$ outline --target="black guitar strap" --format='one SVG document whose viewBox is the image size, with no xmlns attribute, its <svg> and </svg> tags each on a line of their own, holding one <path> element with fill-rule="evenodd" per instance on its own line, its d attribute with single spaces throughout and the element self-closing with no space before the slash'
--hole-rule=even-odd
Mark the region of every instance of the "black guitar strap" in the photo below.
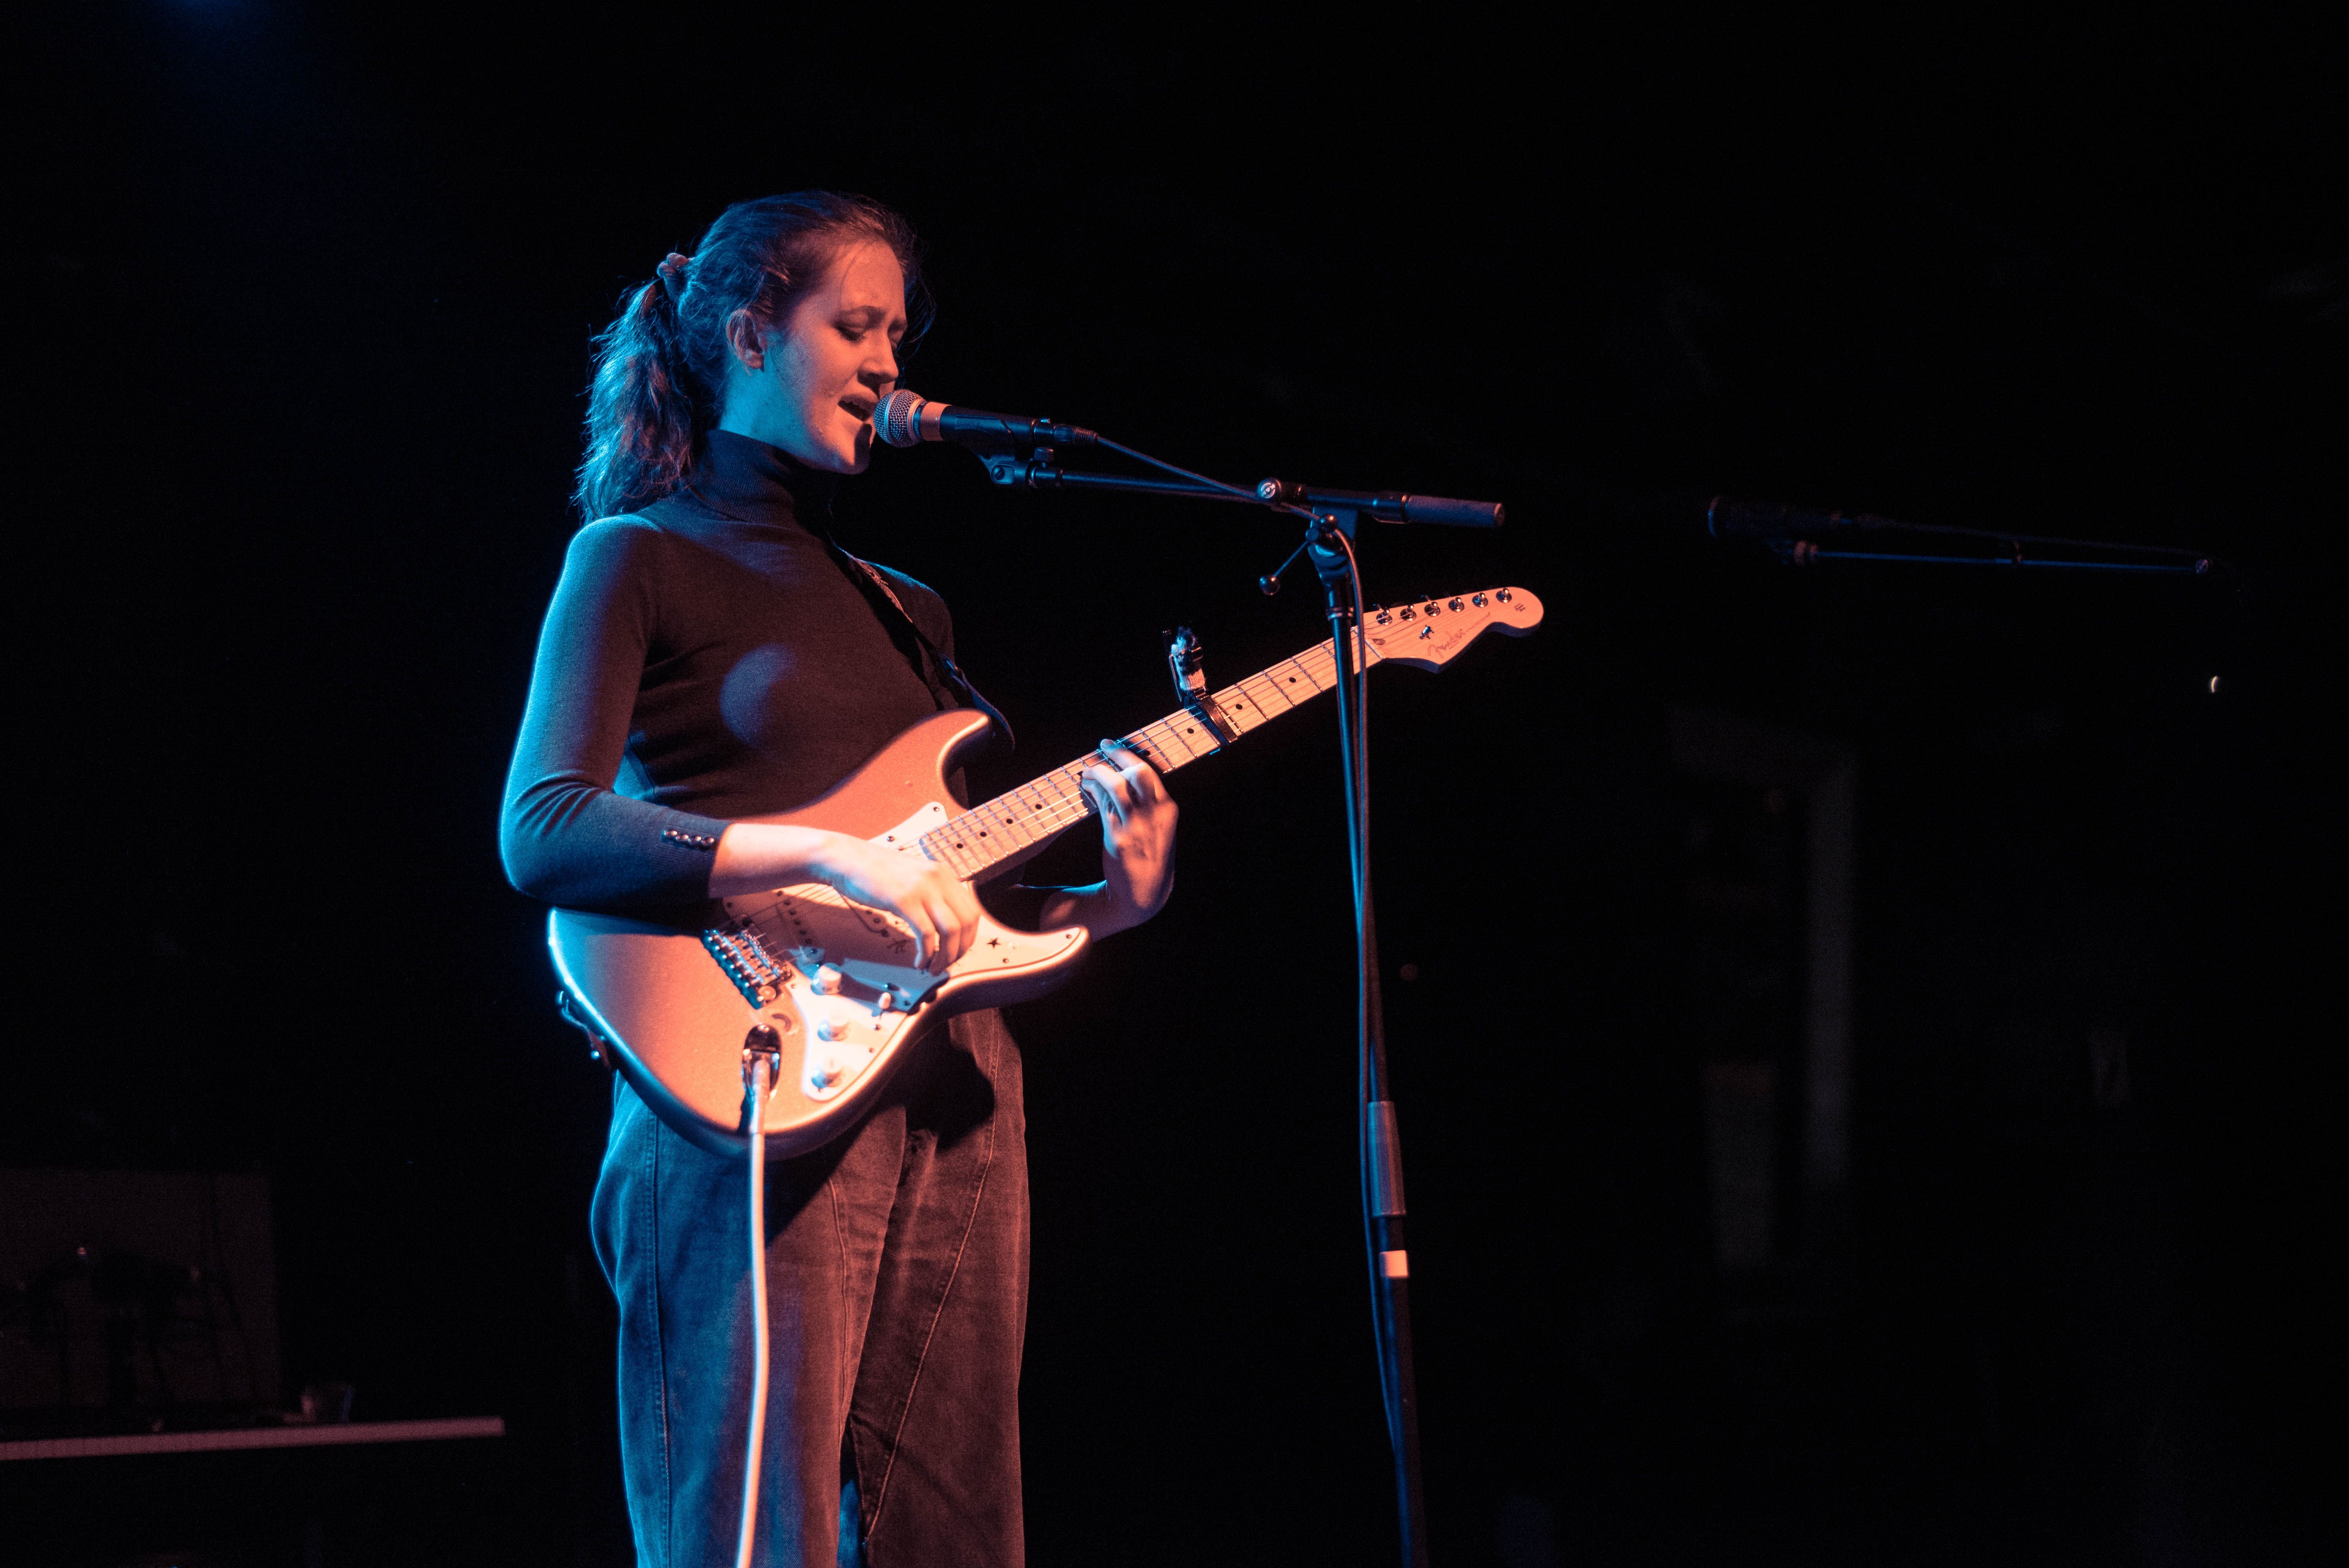
<svg viewBox="0 0 2349 1568">
<path fill-rule="evenodd" d="M 994 726 L 997 742 L 1007 755 L 1016 748 L 1015 733 L 1003 713 L 977 688 L 954 660 L 936 646 L 912 616 L 886 578 L 875 565 L 852 554 L 826 535 L 826 542 L 861 587 L 875 590 L 901 624 L 911 631 L 920 648 L 939 672 L 940 680 L 925 679 L 936 696 L 939 684 L 964 704 L 984 713 Z"/>
</svg>

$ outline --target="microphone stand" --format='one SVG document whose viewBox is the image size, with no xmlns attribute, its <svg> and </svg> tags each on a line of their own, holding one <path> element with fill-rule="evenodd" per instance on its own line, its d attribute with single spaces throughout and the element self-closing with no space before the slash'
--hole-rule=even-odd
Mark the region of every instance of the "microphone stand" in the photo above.
<svg viewBox="0 0 2349 1568">
<path fill-rule="evenodd" d="M 1353 536 L 1361 514 L 1388 522 L 1427 521 L 1465 526 L 1499 526 L 1505 515 L 1499 505 L 1383 492 L 1327 490 L 1271 478 L 1243 490 L 1095 437 L 1097 443 L 1167 472 L 1167 479 L 1063 470 L 1049 447 L 1034 446 L 1023 458 L 1009 440 L 978 449 L 991 481 L 1009 488 L 1119 491 L 1259 505 L 1305 520 L 1305 541 L 1276 571 L 1258 579 L 1259 590 L 1270 596 L 1299 555 L 1308 555 L 1323 586 L 1335 656 L 1337 711 L 1345 767 L 1344 798 L 1357 945 L 1358 1150 L 1380 1380 L 1392 1456 L 1403 1568 L 1428 1568 L 1428 1553 L 1409 1297 L 1404 1195 L 1396 1115 L 1390 1090 L 1370 863 L 1366 671 L 1359 631 L 1362 593 Z"/>
<path fill-rule="evenodd" d="M 1349 527 L 1335 515 L 1323 515 L 1309 527 L 1305 546 L 1322 583 L 1337 659 L 1336 692 L 1341 747 L 1347 759 L 1346 801 L 1358 954 L 1357 1020 L 1359 1099 L 1358 1151 L 1381 1393 L 1394 1462 L 1402 1556 L 1406 1568 L 1426 1568 L 1428 1559 L 1409 1299 L 1404 1199 L 1397 1119 L 1390 1090 L 1370 863 L 1366 667 L 1360 645 L 1361 582 Z M 1278 573 L 1259 583 L 1278 583 Z"/>
</svg>

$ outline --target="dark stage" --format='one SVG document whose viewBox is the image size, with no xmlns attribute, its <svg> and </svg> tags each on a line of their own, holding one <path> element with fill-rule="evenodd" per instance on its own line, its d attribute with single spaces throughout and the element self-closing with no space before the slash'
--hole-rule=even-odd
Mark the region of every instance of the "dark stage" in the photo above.
<svg viewBox="0 0 2349 1568">
<path fill-rule="evenodd" d="M 0 1463 L 0 1558 L 29 1564 L 631 1562 L 612 1391 L 615 1314 L 585 1229 L 610 1089 L 554 1006 L 542 909 L 506 886 L 494 827 L 540 619 L 564 555 L 591 333 L 730 201 L 813 186 L 869 192 L 906 212 L 927 242 L 941 315 L 905 379 L 929 396 L 1059 417 L 1234 481 L 1278 475 L 1506 501 L 1501 531 L 1361 525 L 1371 598 L 1530 588 L 1548 612 L 1536 634 L 1370 682 L 1380 938 L 1413 1227 L 1419 1381 L 1433 1559 L 1444 1563 L 2312 1563 L 2340 1560 L 2339 1151 L 2337 707 L 2349 284 L 2339 24 L 1924 25 L 1868 37 L 1706 19 L 1239 23 L 1204 14 L 920 24 L 883 13 L 610 14 L 148 1 L 21 16 L 16 602 L 28 771 L 14 858 L 29 906 L 0 1131 L 0 1442 L 243 1427 L 300 1400 L 359 1423 L 502 1417 L 502 1438 Z M 1335 718 L 1325 702 L 1174 777 L 1183 837 L 1174 903 L 1009 1021 L 1025 1050 L 1035 1258 L 1022 1397 L 1029 1540 L 1036 1563 L 1393 1562 L 1395 1531 L 1354 1185 L 1352 954 Z M 1295 528 L 1244 507 L 999 490 L 966 452 L 885 450 L 842 495 L 841 541 L 941 590 L 965 665 L 1019 726 L 1020 751 L 972 780 L 998 790 L 1168 711 L 1163 630 L 1187 623 L 1227 683 L 1326 634 L 1309 575 L 1260 596 Z M 1703 530 L 1714 494 L 2209 552 L 2213 571 L 2176 576 L 1777 560 Z"/>
</svg>

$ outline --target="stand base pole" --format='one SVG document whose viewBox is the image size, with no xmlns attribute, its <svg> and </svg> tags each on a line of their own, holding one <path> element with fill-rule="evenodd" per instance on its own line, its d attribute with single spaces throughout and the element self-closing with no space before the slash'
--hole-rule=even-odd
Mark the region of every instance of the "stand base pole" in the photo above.
<svg viewBox="0 0 2349 1568">
<path fill-rule="evenodd" d="M 1428 1562 L 1408 1283 L 1408 1253 L 1404 1244 L 1402 1216 L 1377 1221 L 1378 1250 L 1377 1306 L 1382 1327 L 1381 1350 L 1386 1363 L 1383 1380 L 1393 1392 L 1392 1429 L 1402 1561 L 1410 1568 L 1427 1568 Z"/>
</svg>

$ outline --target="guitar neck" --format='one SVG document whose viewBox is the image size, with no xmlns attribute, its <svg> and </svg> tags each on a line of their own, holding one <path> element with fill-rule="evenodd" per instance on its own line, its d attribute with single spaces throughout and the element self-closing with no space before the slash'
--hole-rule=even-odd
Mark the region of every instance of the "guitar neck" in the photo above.
<svg viewBox="0 0 2349 1568">
<path fill-rule="evenodd" d="M 966 811 L 921 837 L 924 851 L 966 880 L 978 880 L 1002 862 L 1019 857 L 1094 812 L 1080 783 L 1086 770 L 1108 760 L 1097 750 Z M 1214 699 L 1233 729 L 1243 736 L 1335 686 L 1335 650 L 1327 642 L 1214 693 Z M 1125 742 L 1164 774 L 1214 753 L 1218 748 L 1215 735 L 1189 710 L 1177 710 L 1124 738 Z M 1366 665 L 1381 662 L 1381 653 L 1365 642 L 1358 645 Z"/>
</svg>

